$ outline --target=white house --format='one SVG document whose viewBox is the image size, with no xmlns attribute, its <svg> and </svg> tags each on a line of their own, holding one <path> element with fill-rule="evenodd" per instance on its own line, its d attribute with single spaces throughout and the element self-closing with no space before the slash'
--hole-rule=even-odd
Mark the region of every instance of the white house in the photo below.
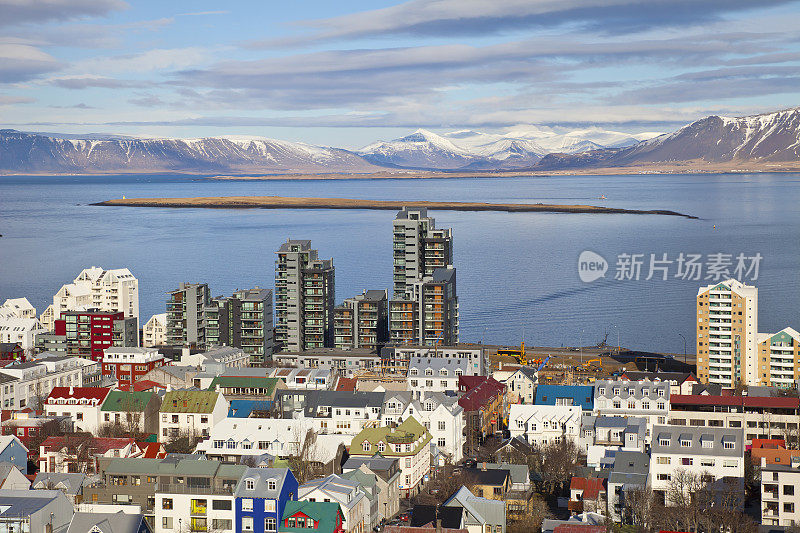
<svg viewBox="0 0 800 533">
<path fill-rule="evenodd" d="M 204 352 L 183 354 L 180 360 L 180 365 L 185 365 L 198 367 L 205 372 L 216 372 L 221 373 L 230 368 L 241 368 L 249 366 L 250 356 L 240 348 L 226 346 L 222 347 L 215 347 Z"/>
<path fill-rule="evenodd" d="M 726 489 L 726 479 L 734 481 L 734 487 L 740 494 L 743 489 L 744 467 L 744 443 L 742 430 L 731 428 L 700 427 L 655 426 L 653 432 L 650 466 L 650 480 L 653 491 L 665 498 L 665 504 L 670 505 L 668 494 L 672 482 L 681 470 L 701 477 L 713 490 L 720 492 Z"/>
<path fill-rule="evenodd" d="M 91 362 L 87 365 L 87 360 L 77 357 L 55 356 L 52 357 L 42 357 L 34 361 L 19 363 L 0 368 L 0 373 L 11 377 L 15 380 L 3 384 L 4 396 L 4 406 L 7 400 L 9 409 L 21 409 L 27 407 L 39 408 L 38 402 L 45 399 L 55 386 L 72 386 L 79 387 L 83 385 L 85 376 L 89 372 L 96 372 L 98 367 L 97 363 Z M 9 387 L 7 394 L 5 386 Z"/>
<path fill-rule="evenodd" d="M 670 404 L 671 384 L 667 382 L 610 380 L 600 380 L 595 383 L 595 390 L 594 413 L 603 416 L 628 416 L 643 417 L 647 419 L 648 426 L 647 437 L 649 443 L 653 426 L 666 424 L 669 414 Z"/>
<path fill-rule="evenodd" d="M 535 370 L 531 367 L 521 366 L 502 382 L 507 386 L 507 396 L 509 403 L 517 403 L 530 404 L 534 403 L 538 381 Z"/>
<path fill-rule="evenodd" d="M 152 347 L 166 344 L 166 313 L 160 313 L 152 316 L 144 325 L 142 331 L 142 347 Z"/>
<path fill-rule="evenodd" d="M 587 454 L 587 466 L 597 467 L 603 464 L 611 464 L 618 450 L 644 452 L 646 445 L 646 436 L 647 420 L 641 417 L 601 416 L 597 417 L 589 416 L 584 416 L 582 422 L 580 444 Z"/>
<path fill-rule="evenodd" d="M 14 316 L 4 317 L 0 316 L 0 342 L 5 343 L 19 343 L 22 348 L 26 350 L 31 350 L 34 348 L 36 335 L 47 332 L 37 318 L 19 318 Z"/>
<path fill-rule="evenodd" d="M 774 464 L 761 466 L 761 524 L 768 526 L 795 526 L 800 524 L 800 490 L 796 487 L 800 487 L 800 468 L 797 463 L 780 465 Z"/>
<path fill-rule="evenodd" d="M 0 307 L 0 319 L 8 317 L 25 318 L 36 318 L 36 308 L 24 297 L 22 298 L 6 299 L 4 303 Z"/>
<path fill-rule="evenodd" d="M 54 387 L 45 401 L 45 409 L 48 416 L 70 416 L 74 423 L 75 430 L 96 434 L 100 425 L 100 412 L 102 405 L 111 389 L 96 387 Z"/>
<path fill-rule="evenodd" d="M 423 392 L 441 392 L 458 390 L 458 378 L 462 375 L 478 375 L 471 358 L 465 357 L 452 357 L 448 358 L 440 357 L 415 357 L 410 360 L 407 379 L 409 388 L 415 398 L 419 398 Z"/>
<path fill-rule="evenodd" d="M 368 526 L 371 522 L 370 511 L 370 503 L 365 493 L 358 483 L 334 474 L 327 477 L 311 481 L 300 486 L 298 490 L 298 501 L 329 501 L 339 503 L 343 514 L 343 528 L 348 533 L 363 533 L 372 529 Z"/>
<path fill-rule="evenodd" d="M 184 390 L 166 392 L 162 402 L 160 411 L 159 434 L 163 438 L 176 438 L 186 433 L 192 436 L 208 437 L 213 426 L 227 417 L 229 403 L 222 394 L 215 391 Z"/>
<path fill-rule="evenodd" d="M 573 439 L 577 445 L 580 434 L 582 410 L 581 405 L 546 405 L 512 404 L 510 408 L 508 426 L 512 438 L 519 436 L 527 440 L 528 444 L 546 444 L 552 442 L 558 442 L 564 439 Z"/>
<path fill-rule="evenodd" d="M 288 389 L 311 390 L 328 390 L 332 388 L 336 382 L 337 378 L 335 371 L 329 368 L 325 369 L 321 368 L 312 369 L 298 368 L 287 368 L 275 367 L 268 376 L 283 379 Z"/>
</svg>

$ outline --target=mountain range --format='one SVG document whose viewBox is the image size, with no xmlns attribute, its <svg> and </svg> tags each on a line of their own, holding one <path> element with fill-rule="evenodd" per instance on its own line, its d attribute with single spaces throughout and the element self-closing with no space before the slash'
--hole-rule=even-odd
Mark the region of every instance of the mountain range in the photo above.
<svg viewBox="0 0 800 533">
<path fill-rule="evenodd" d="M 423 129 L 398 139 L 375 142 L 356 151 L 257 137 L 229 136 L 192 139 L 140 138 L 115 135 L 66 135 L 0 130 L 0 173 L 38 174 L 79 173 L 167 172 L 240 174 L 249 173 L 364 173 L 385 172 L 387 168 L 450 171 L 485 171 L 518 170 L 545 171 L 621 167 L 649 167 L 687 163 L 700 164 L 755 164 L 765 166 L 800 162 L 800 107 L 776 112 L 735 118 L 716 116 L 705 117 L 669 134 L 645 133 L 629 134 L 597 128 L 560 132 L 551 128 L 521 125 L 501 134 L 459 130 L 440 135 Z"/>
</svg>

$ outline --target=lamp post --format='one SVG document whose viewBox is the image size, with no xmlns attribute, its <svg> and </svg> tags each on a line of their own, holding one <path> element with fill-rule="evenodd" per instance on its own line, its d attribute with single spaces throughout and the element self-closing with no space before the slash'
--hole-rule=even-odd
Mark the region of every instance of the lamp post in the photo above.
<svg viewBox="0 0 800 533">
<path fill-rule="evenodd" d="M 687 343 L 686 339 L 684 335 L 680 333 L 677 334 L 683 339 L 684 345 L 684 364 L 686 364 L 687 358 Z"/>
<path fill-rule="evenodd" d="M 620 340 L 619 327 L 615 324 L 611 324 L 611 326 L 615 328 L 617 335 L 617 353 L 619 356 L 620 350 L 621 352 Z"/>
</svg>

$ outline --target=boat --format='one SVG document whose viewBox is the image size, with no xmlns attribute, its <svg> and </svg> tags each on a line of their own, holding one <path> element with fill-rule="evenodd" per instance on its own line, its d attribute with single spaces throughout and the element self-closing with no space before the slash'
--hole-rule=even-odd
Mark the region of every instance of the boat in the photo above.
<svg viewBox="0 0 800 533">
<path fill-rule="evenodd" d="M 602 196 L 598 197 L 598 199 L 604 200 L 608 198 L 604 195 L 600 195 Z"/>
</svg>

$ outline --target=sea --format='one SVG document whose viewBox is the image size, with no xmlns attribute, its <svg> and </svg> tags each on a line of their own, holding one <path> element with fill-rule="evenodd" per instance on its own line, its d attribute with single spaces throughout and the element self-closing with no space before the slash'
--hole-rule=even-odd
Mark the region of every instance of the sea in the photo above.
<svg viewBox="0 0 800 533">
<path fill-rule="evenodd" d="M 366 289 L 391 288 L 393 211 L 355 210 L 178 209 L 93 206 L 89 204 L 115 198 L 262 195 L 406 200 L 473 201 L 507 203 L 591 204 L 644 210 L 663 209 L 693 215 L 698 219 L 658 215 L 430 211 L 438 227 L 452 227 L 462 341 L 492 344 L 550 346 L 591 346 L 604 341 L 631 349 L 676 353 L 695 352 L 695 298 L 699 287 L 733 276 L 759 287 L 759 332 L 775 332 L 787 326 L 800 330 L 800 174 L 785 173 L 453 178 L 431 179 L 218 181 L 203 176 L 139 175 L 0 177 L 0 300 L 25 296 L 42 312 L 62 284 L 70 282 L 84 267 L 127 268 L 139 279 L 141 323 L 165 309 L 166 293 L 183 281 L 208 283 L 214 295 L 227 295 L 238 288 L 273 287 L 275 252 L 286 239 L 310 239 L 322 258 L 334 258 L 337 303 Z"/>
</svg>

